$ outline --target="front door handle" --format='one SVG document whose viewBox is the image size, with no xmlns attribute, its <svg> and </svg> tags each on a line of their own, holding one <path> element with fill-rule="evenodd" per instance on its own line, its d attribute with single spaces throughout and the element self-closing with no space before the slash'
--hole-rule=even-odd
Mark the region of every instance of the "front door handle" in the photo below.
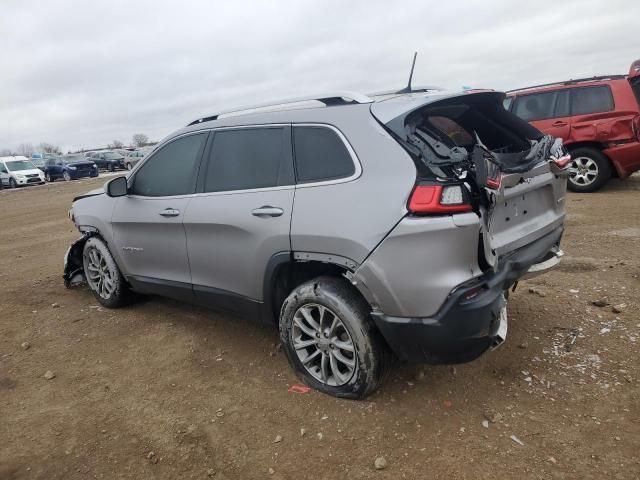
<svg viewBox="0 0 640 480">
<path fill-rule="evenodd" d="M 552 124 L 553 127 L 563 127 L 568 125 L 568 123 L 561 121 L 557 121 Z"/>
<path fill-rule="evenodd" d="M 283 208 L 268 206 L 262 206 L 251 211 L 252 215 L 259 217 L 277 217 L 281 216 L 284 212 Z"/>
<path fill-rule="evenodd" d="M 168 208 L 159 213 L 159 215 L 163 216 L 164 217 L 175 217 L 179 215 L 180 213 L 180 211 L 176 209 Z"/>
</svg>

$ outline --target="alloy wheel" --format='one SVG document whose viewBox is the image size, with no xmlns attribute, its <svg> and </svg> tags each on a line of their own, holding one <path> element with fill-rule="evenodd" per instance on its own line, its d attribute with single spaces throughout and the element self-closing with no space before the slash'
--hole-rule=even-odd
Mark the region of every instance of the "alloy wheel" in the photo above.
<svg viewBox="0 0 640 480">
<path fill-rule="evenodd" d="M 97 248 L 91 248 L 85 252 L 87 259 L 85 275 L 90 286 L 102 299 L 109 299 L 115 290 L 116 286 L 115 274 L 109 267 L 103 254 Z"/>
<path fill-rule="evenodd" d="M 63 172 L 63 177 L 65 181 L 70 181 L 71 179 L 70 174 L 66 171 Z"/>
<path fill-rule="evenodd" d="M 568 170 L 570 175 L 569 180 L 576 185 L 585 187 L 592 184 L 598 176 L 599 171 L 597 163 L 592 159 L 588 157 L 578 157 L 573 160 Z"/>
<path fill-rule="evenodd" d="M 305 304 L 295 312 L 291 332 L 295 352 L 306 371 L 319 381 L 330 386 L 338 386 L 346 384 L 352 377 L 357 367 L 357 358 L 353 341 L 341 318 L 329 309 L 319 304 Z"/>
</svg>

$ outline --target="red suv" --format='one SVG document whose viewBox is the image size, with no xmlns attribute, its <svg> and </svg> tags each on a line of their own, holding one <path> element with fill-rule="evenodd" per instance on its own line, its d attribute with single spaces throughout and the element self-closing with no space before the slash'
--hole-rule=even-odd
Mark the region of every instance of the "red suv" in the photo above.
<svg viewBox="0 0 640 480">
<path fill-rule="evenodd" d="M 567 81 L 510 91 L 505 101 L 505 107 L 543 132 L 562 139 L 572 156 L 568 186 L 573 191 L 592 192 L 604 185 L 610 177 L 625 178 L 640 169 L 640 59 L 632 64 L 628 75 L 615 75 Z"/>
</svg>

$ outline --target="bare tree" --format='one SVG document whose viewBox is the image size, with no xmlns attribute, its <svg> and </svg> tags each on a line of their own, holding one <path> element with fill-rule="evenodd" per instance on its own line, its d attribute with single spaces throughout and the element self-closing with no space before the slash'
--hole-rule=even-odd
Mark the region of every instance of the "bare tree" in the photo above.
<svg viewBox="0 0 640 480">
<path fill-rule="evenodd" d="M 28 157 L 30 157 L 33 152 L 34 152 L 34 148 L 32 144 L 30 143 L 23 143 L 18 146 L 18 150 L 17 150 L 19 154 Z"/>
<path fill-rule="evenodd" d="M 148 142 L 149 141 L 149 137 L 148 136 L 144 134 L 138 133 L 139 134 L 134 134 L 132 138 L 132 142 L 134 146 L 139 147 L 145 146 Z"/>
<path fill-rule="evenodd" d="M 59 147 L 45 142 L 41 142 L 37 147 L 38 151 L 45 153 L 60 154 L 61 152 Z"/>
<path fill-rule="evenodd" d="M 12 156 L 13 154 L 13 152 L 9 149 L 3 149 L 1 150 L 0 151 L 0 156 Z"/>
<path fill-rule="evenodd" d="M 118 140 L 113 140 L 113 142 L 112 143 L 107 145 L 109 149 L 118 149 L 123 148 L 124 144 L 124 143 Z"/>
</svg>

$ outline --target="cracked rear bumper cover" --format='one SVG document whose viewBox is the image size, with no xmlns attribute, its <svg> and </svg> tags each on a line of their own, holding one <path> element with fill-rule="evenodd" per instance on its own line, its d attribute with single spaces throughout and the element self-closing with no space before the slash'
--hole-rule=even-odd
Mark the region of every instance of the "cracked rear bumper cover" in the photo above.
<svg viewBox="0 0 640 480">
<path fill-rule="evenodd" d="M 564 229 L 560 227 L 534 243 L 521 248 L 513 252 L 501 261 L 497 269 L 456 287 L 436 314 L 432 317 L 420 318 L 387 316 L 380 312 L 372 312 L 372 318 L 391 349 L 402 360 L 412 363 L 451 364 L 467 362 L 475 359 L 491 347 L 501 343 L 505 338 L 500 338 L 499 328 L 503 319 L 501 313 L 506 304 L 504 292 L 525 276 L 531 268 L 543 264 L 554 266 L 559 262 L 549 262 L 550 257 L 560 257 L 558 246 Z"/>
</svg>

